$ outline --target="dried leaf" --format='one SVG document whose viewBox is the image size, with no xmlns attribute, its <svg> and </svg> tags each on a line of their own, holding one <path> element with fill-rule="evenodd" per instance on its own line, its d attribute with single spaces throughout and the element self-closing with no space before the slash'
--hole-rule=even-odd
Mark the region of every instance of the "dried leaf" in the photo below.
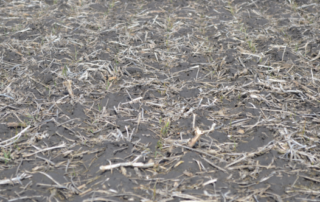
<svg viewBox="0 0 320 202">
<path fill-rule="evenodd" d="M 178 167 L 180 164 L 184 163 L 184 161 L 181 161 L 177 162 L 174 166 L 174 168 Z"/>
<path fill-rule="evenodd" d="M 71 97 L 74 98 L 74 96 L 73 91 L 71 86 L 72 82 L 71 80 L 67 80 L 63 82 L 64 86 L 66 86 L 67 89 Z"/>
<path fill-rule="evenodd" d="M 239 129 L 237 132 L 240 134 L 244 134 L 245 131 L 243 129 Z"/>
<path fill-rule="evenodd" d="M 12 128 L 22 127 L 26 127 L 26 123 L 22 122 L 22 123 L 13 122 L 9 122 L 8 124 L 7 122 L 7 127 L 12 127 L 10 128 L 14 127 Z"/>
<path fill-rule="evenodd" d="M 123 175 L 126 176 L 127 175 L 127 171 L 125 167 L 121 166 L 120 168 Z"/>
<path fill-rule="evenodd" d="M 176 181 L 175 180 L 173 187 L 178 187 L 179 185 L 180 184 Z"/>
<path fill-rule="evenodd" d="M 189 177 L 193 177 L 194 176 L 193 173 L 189 172 L 186 170 L 182 173 L 185 175 Z"/>
<path fill-rule="evenodd" d="M 190 140 L 188 144 L 190 146 L 188 147 L 193 147 L 195 143 L 199 140 L 202 134 L 204 134 L 203 131 L 202 131 L 197 127 L 195 127 L 194 133 L 195 137 Z"/>
<path fill-rule="evenodd" d="M 110 77 L 109 76 L 108 81 L 112 81 L 117 79 L 117 77 L 115 75 L 114 77 Z"/>
<path fill-rule="evenodd" d="M 217 112 L 219 113 L 218 114 L 221 116 L 225 116 L 224 111 L 225 110 L 221 110 Z"/>
</svg>

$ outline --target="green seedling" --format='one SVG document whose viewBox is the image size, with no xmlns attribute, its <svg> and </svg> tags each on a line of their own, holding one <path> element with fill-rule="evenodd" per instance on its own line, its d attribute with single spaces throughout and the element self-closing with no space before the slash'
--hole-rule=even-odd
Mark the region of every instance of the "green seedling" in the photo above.
<svg viewBox="0 0 320 202">
<path fill-rule="evenodd" d="M 243 25 L 243 23 L 240 28 L 240 31 L 244 33 L 246 32 L 246 30 Z"/>
<path fill-rule="evenodd" d="M 235 143 L 234 141 L 233 150 L 236 151 L 237 145 L 236 141 Z"/>
<path fill-rule="evenodd" d="M 62 71 L 62 75 L 65 76 L 67 76 L 67 69 L 66 65 L 65 65 Z"/>
<path fill-rule="evenodd" d="M 156 186 L 157 182 L 156 182 L 153 188 L 153 200 L 156 201 Z"/>
<path fill-rule="evenodd" d="M 44 38 L 42 38 L 41 41 L 41 47 L 44 43 Z"/>
<path fill-rule="evenodd" d="M 256 52 L 256 48 L 251 39 L 250 41 L 249 39 L 248 43 L 249 47 L 254 54 Z"/>
<path fill-rule="evenodd" d="M 161 135 L 166 136 L 168 134 L 170 126 L 170 120 L 167 120 L 163 126 L 162 125 L 161 131 Z"/>
<path fill-rule="evenodd" d="M 75 46 L 75 61 L 77 61 L 77 50 Z"/>
<path fill-rule="evenodd" d="M 157 142 L 157 148 L 159 148 L 161 150 L 163 146 L 161 141 L 159 139 Z"/>
<path fill-rule="evenodd" d="M 235 14 L 234 9 L 231 4 L 231 1 L 229 1 L 228 4 L 230 13 L 233 15 Z"/>
<path fill-rule="evenodd" d="M 10 161 L 11 157 L 11 154 L 8 150 L 8 152 L 4 150 L 3 149 L 3 153 L 5 160 L 5 164 L 6 164 Z"/>
<path fill-rule="evenodd" d="M 108 79 L 106 87 L 106 91 L 108 91 L 110 84 L 110 83 Z"/>
<path fill-rule="evenodd" d="M 116 64 L 114 69 L 115 75 L 117 75 L 117 68 Z"/>
<path fill-rule="evenodd" d="M 155 151 L 154 156 L 155 160 L 158 156 L 162 156 L 161 151 L 160 152 L 157 150 L 157 146 L 155 146 Z M 159 143 L 160 146 L 162 146 L 162 143 Z M 161 147 L 160 151 L 162 149 Z M 158 143 L 157 142 L 157 144 L 158 144 Z"/>
<path fill-rule="evenodd" d="M 19 152 L 21 149 L 15 142 L 14 146 L 16 150 L 17 149 Z"/>
<path fill-rule="evenodd" d="M 113 10 L 114 5 L 115 7 L 115 3 L 116 2 L 112 1 L 109 6 L 111 10 L 112 8 Z"/>
<path fill-rule="evenodd" d="M 302 132 L 301 133 L 302 137 L 303 136 L 305 135 L 306 121 L 307 120 L 305 120 Z"/>
<path fill-rule="evenodd" d="M 295 1 L 293 1 L 291 2 L 292 6 L 292 9 L 295 11 L 297 11 L 298 5 Z"/>
<path fill-rule="evenodd" d="M 56 33 L 55 29 L 53 27 L 52 30 L 51 30 L 53 35 L 57 34 Z"/>
<path fill-rule="evenodd" d="M 172 30 L 173 26 L 173 22 L 169 16 L 167 19 L 167 31 L 170 32 Z"/>
<path fill-rule="evenodd" d="M 157 150 L 155 150 L 155 153 L 154 158 L 156 158 L 158 154 Z M 155 146 L 155 149 L 157 149 L 157 146 Z"/>
<path fill-rule="evenodd" d="M 76 177 L 76 173 L 74 167 L 73 170 L 72 174 L 75 178 Z"/>
</svg>

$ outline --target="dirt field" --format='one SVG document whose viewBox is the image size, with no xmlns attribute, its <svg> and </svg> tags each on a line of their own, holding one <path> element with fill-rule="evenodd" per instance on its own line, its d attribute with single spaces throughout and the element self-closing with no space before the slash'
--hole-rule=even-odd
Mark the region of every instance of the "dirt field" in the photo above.
<svg viewBox="0 0 320 202">
<path fill-rule="evenodd" d="M 0 7 L 0 171 L 0 201 L 76 201 L 92 202 L 97 201 L 172 201 L 205 202 L 214 201 L 269 202 L 320 201 L 320 124 L 320 55 L 319 2 L 315 0 L 224 0 L 201 0 L 187 1 L 177 0 L 153 1 L 139 0 L 135 1 L 73 0 L 18 1 L 0 0 Z"/>
</svg>

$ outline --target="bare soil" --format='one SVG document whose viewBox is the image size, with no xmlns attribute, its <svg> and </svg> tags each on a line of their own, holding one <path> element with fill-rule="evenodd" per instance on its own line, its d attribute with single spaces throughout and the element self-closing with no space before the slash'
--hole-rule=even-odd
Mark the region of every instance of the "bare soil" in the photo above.
<svg viewBox="0 0 320 202">
<path fill-rule="evenodd" d="M 199 0 L 195 1 L 167 0 L 163 1 L 131 0 L 108 1 L 104 0 L 69 0 L 21 1 L 1 0 L 0 5 L 0 176 L 0 201 L 168 201 L 244 201 L 260 202 L 273 201 L 320 201 L 320 155 L 319 151 L 320 121 L 320 59 L 319 2 L 315 0 L 263 0 L 259 1 L 239 0 Z"/>
</svg>

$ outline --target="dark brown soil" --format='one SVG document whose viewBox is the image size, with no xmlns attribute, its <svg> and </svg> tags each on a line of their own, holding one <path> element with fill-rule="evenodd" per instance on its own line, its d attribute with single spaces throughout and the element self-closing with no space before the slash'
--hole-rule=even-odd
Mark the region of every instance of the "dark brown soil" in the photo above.
<svg viewBox="0 0 320 202">
<path fill-rule="evenodd" d="M 77 0 L 16 1 L 4 0 L 0 2 L 0 148 L 0 201 L 195 201 L 199 202 L 210 201 L 320 201 L 320 157 L 319 153 L 320 109 L 320 61 L 319 2 L 315 0 L 259 1 L 235 0 L 231 1 L 213 0 L 182 1 L 177 0 L 153 1 L 139 0 L 135 1 Z"/>
</svg>

